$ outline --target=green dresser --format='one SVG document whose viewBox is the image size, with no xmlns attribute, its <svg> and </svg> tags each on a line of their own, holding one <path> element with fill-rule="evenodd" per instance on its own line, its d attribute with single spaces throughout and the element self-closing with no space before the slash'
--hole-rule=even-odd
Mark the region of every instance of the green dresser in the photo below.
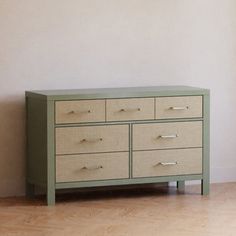
<svg viewBox="0 0 236 236">
<path fill-rule="evenodd" d="M 26 91 L 27 127 L 27 158 L 26 191 L 27 196 L 34 196 L 35 185 L 43 187 L 47 193 L 47 205 L 54 205 L 56 190 L 86 187 L 123 185 L 168 182 L 176 181 L 179 189 L 184 190 L 184 180 L 201 180 L 202 189 L 201 193 L 206 196 L 209 192 L 209 90 L 205 89 L 183 86 L 164 86 L 159 87 L 108 88 L 104 89 L 58 90 L 32 91 Z"/>
</svg>

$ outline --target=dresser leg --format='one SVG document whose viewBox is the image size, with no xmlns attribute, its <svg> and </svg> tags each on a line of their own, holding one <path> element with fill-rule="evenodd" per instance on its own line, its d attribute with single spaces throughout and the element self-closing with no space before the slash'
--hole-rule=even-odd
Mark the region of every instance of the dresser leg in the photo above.
<svg viewBox="0 0 236 236">
<path fill-rule="evenodd" d="M 201 194 L 204 195 L 209 195 L 209 190 L 210 186 L 209 188 L 210 184 L 209 186 L 209 181 L 204 179 L 202 180 L 201 181 Z"/>
<path fill-rule="evenodd" d="M 54 206 L 55 204 L 55 189 L 51 188 L 48 188 L 47 191 L 47 205 L 50 206 Z"/>
<path fill-rule="evenodd" d="M 183 191 L 185 190 L 185 181 L 177 181 L 177 186 L 178 190 L 182 192 Z"/>
<path fill-rule="evenodd" d="M 28 183 L 27 181 L 26 186 L 26 190 L 25 191 L 26 197 L 31 198 L 33 198 L 35 194 L 35 188 L 34 184 Z"/>
</svg>

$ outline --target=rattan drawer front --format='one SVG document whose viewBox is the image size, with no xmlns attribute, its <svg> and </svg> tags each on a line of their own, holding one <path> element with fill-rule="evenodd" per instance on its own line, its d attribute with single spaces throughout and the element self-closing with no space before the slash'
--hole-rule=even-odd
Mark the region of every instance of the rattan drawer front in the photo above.
<svg viewBox="0 0 236 236">
<path fill-rule="evenodd" d="M 156 98 L 156 119 L 178 118 L 191 118 L 202 117 L 202 96 L 185 96 L 181 97 L 162 97 Z"/>
<path fill-rule="evenodd" d="M 129 178 L 129 156 L 127 151 L 122 153 L 116 153 L 94 154 L 84 154 L 76 155 L 56 156 L 56 182 L 65 182 L 82 181 L 97 180 L 114 179 Z"/>
<path fill-rule="evenodd" d="M 86 153 L 102 152 L 121 151 L 128 151 L 129 147 L 129 132 L 128 125 L 109 125 L 105 126 L 101 125 L 102 126 L 94 126 L 74 127 L 70 127 L 56 128 L 56 154 L 65 154 Z"/>
<path fill-rule="evenodd" d="M 55 109 L 56 113 L 55 117 L 56 121 L 57 124 L 70 123 L 92 122 L 104 122 L 105 120 L 105 100 L 81 100 L 79 101 L 57 101 L 55 104 Z"/>
<path fill-rule="evenodd" d="M 128 99 L 108 99 L 107 102 L 107 121 L 115 121 L 134 120 L 145 120 L 154 119 L 154 98 L 141 98 L 133 99 L 135 98 L 132 98 Z"/>
<path fill-rule="evenodd" d="M 133 153 L 133 177 L 145 177 L 164 176 L 177 175 L 198 174 L 202 174 L 202 148 L 195 148 L 193 149 L 188 149 L 166 150 L 144 151 L 138 151 Z"/>
<path fill-rule="evenodd" d="M 177 148 L 200 147 L 202 147 L 202 121 L 195 121 L 193 122 L 177 122 L 169 123 L 147 124 L 137 124 L 133 125 L 133 150 L 143 150 L 158 149 Z"/>
</svg>

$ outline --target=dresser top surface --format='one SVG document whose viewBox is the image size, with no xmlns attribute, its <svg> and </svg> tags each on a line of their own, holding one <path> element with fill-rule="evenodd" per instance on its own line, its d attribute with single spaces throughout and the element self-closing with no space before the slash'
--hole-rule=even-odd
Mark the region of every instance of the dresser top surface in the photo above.
<svg viewBox="0 0 236 236">
<path fill-rule="evenodd" d="M 210 90 L 201 88 L 186 86 L 151 86 L 149 87 L 130 87 L 108 88 L 86 89 L 76 89 L 54 90 L 38 90 L 26 91 L 26 96 L 31 97 L 35 97 L 49 100 L 72 99 L 86 99 L 109 98 L 113 98 L 136 97 L 141 97 L 160 96 L 195 95 L 201 95 L 208 94 Z"/>
</svg>

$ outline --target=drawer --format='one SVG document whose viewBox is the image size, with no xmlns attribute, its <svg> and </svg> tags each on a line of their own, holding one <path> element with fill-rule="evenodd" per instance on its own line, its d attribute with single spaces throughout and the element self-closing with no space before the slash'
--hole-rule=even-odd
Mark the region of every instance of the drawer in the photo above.
<svg viewBox="0 0 236 236">
<path fill-rule="evenodd" d="M 81 100 L 77 101 L 57 101 L 55 104 L 55 116 L 56 122 L 57 124 L 61 123 L 70 123 L 91 122 L 100 122 L 105 121 L 105 100 Z"/>
<path fill-rule="evenodd" d="M 133 150 L 143 150 L 156 149 L 179 148 L 198 147 L 202 147 L 202 121 L 194 121 L 192 122 L 177 122 L 169 123 L 141 124 L 137 124 L 133 125 Z"/>
<path fill-rule="evenodd" d="M 102 126 L 94 126 L 72 127 L 64 127 L 56 128 L 56 154 L 66 154 L 87 153 L 101 152 L 120 151 L 128 151 L 129 145 L 129 132 L 128 125 L 110 125 L 106 126 L 100 125 Z"/>
<path fill-rule="evenodd" d="M 202 117 L 202 96 L 185 96 L 181 97 L 162 97 L 156 98 L 156 119 L 177 118 L 191 118 Z"/>
<path fill-rule="evenodd" d="M 114 179 L 129 178 L 129 156 L 127 151 L 123 153 L 116 153 L 94 154 L 87 154 L 59 156 L 56 157 L 56 182 L 65 182 L 82 181 L 97 180 Z"/>
<path fill-rule="evenodd" d="M 166 150 L 144 151 L 138 151 L 133 153 L 133 177 L 142 177 L 165 176 L 177 175 L 198 174 L 202 174 L 202 148 L 195 148 L 193 149 L 188 149 Z"/>
<path fill-rule="evenodd" d="M 108 99 L 106 104 L 107 112 L 107 121 L 113 121 L 134 120 L 143 120 L 154 119 L 154 98 L 133 98 L 129 99 Z"/>
</svg>

